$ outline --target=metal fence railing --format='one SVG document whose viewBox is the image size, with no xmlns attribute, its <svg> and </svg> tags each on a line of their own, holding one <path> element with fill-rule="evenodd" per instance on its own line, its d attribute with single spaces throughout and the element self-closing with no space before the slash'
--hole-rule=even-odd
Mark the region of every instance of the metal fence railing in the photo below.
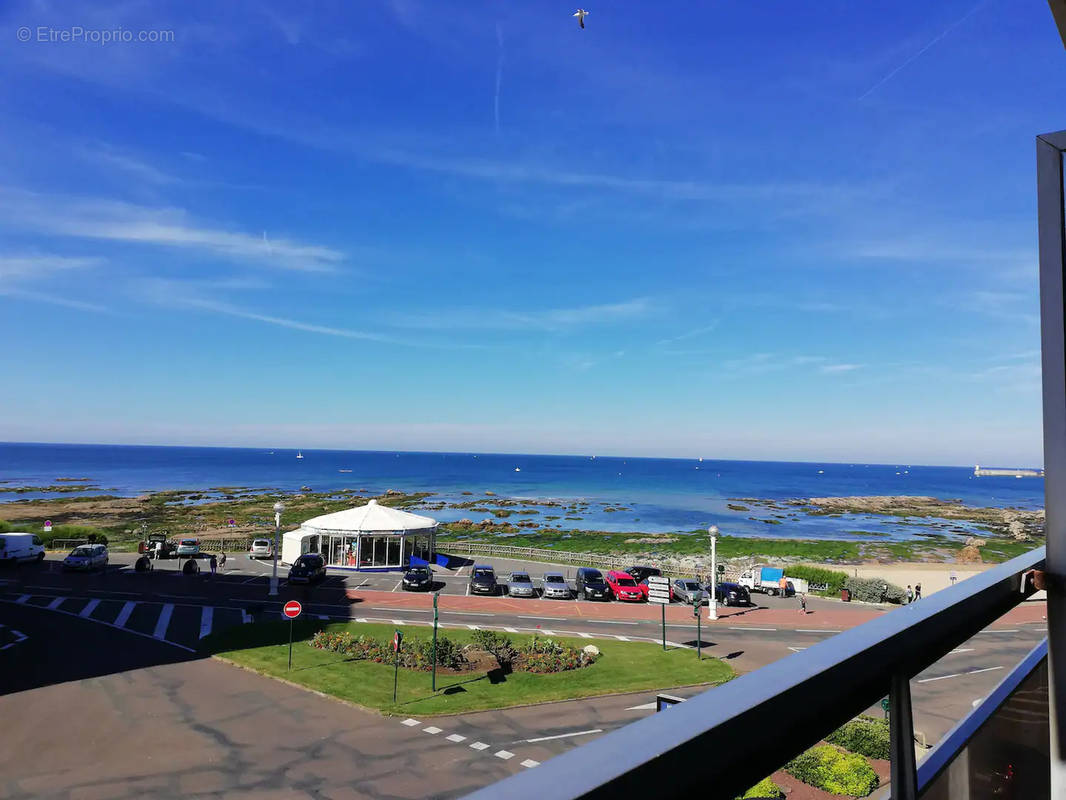
<svg viewBox="0 0 1066 800">
<path fill-rule="evenodd" d="M 910 680 L 1035 592 L 1024 573 L 1035 568 L 1044 569 L 1045 549 L 1039 548 L 941 591 L 914 604 L 879 617 L 696 696 L 664 713 L 649 716 L 547 761 L 535 770 L 525 771 L 470 795 L 473 800 L 540 800 L 549 786 L 553 798 L 615 798 L 620 795 L 655 796 L 667 787 L 670 796 L 701 795 L 712 785 L 714 797 L 737 797 L 840 726 L 890 695 L 891 788 L 893 800 L 915 800 L 926 779 L 916 770 Z"/>
</svg>

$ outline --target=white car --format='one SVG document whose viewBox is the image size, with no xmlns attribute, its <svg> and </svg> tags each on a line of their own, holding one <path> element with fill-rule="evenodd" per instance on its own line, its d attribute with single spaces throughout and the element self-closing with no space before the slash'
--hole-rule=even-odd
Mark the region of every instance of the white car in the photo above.
<svg viewBox="0 0 1066 800">
<path fill-rule="evenodd" d="M 272 542 L 268 539 L 254 539 L 249 549 L 249 557 L 254 559 L 259 558 L 271 558 L 273 554 Z"/>
<path fill-rule="evenodd" d="M 106 570 L 109 558 L 106 546 L 99 544 L 88 544 L 75 547 L 69 555 L 64 559 L 63 568 L 67 570 L 89 571 L 95 569 L 101 569 Z"/>
<path fill-rule="evenodd" d="M 43 542 L 40 537 L 32 533 L 20 532 L 13 532 L 9 533 L 0 533 L 0 564 L 13 565 L 22 562 L 42 562 L 45 556 Z"/>
<path fill-rule="evenodd" d="M 187 538 L 179 540 L 176 550 L 177 557 L 190 557 L 198 555 L 200 550 L 199 540 L 195 538 Z"/>
</svg>

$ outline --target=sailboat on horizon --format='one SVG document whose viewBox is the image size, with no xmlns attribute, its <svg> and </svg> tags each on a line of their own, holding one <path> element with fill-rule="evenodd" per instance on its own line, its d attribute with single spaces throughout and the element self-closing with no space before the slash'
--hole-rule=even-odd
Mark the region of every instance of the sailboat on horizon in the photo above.
<svg viewBox="0 0 1066 800">
<path fill-rule="evenodd" d="M 298 451 L 298 453 L 296 457 L 298 459 L 302 459 L 305 457 L 302 455 L 302 451 Z"/>
</svg>

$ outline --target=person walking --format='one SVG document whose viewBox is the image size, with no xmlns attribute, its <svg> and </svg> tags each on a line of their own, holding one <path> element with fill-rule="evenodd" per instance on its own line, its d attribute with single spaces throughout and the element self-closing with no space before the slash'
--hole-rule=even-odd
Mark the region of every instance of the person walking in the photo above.
<svg viewBox="0 0 1066 800">
<path fill-rule="evenodd" d="M 226 564 L 227 558 L 226 554 L 223 550 L 219 555 L 218 560 L 218 565 L 220 569 L 224 570 Z"/>
<path fill-rule="evenodd" d="M 916 583 L 915 588 L 915 595 L 914 600 L 920 600 L 922 596 L 922 591 L 920 583 Z"/>
<path fill-rule="evenodd" d="M 213 578 L 216 574 L 217 566 L 217 558 L 215 554 L 211 554 L 210 559 L 210 573 Z"/>
<path fill-rule="evenodd" d="M 780 594 L 783 598 L 787 596 L 787 580 L 783 574 L 779 581 L 779 588 Z"/>
<path fill-rule="evenodd" d="M 912 587 L 908 584 L 906 588 L 906 599 L 908 605 L 914 602 L 914 591 Z"/>
<path fill-rule="evenodd" d="M 957 580 L 957 576 L 956 572 L 952 569 L 949 576 L 950 584 L 954 586 Z"/>
<path fill-rule="evenodd" d="M 799 597 L 800 597 L 800 613 L 806 616 L 807 612 L 807 601 L 806 594 L 802 593 Z"/>
</svg>

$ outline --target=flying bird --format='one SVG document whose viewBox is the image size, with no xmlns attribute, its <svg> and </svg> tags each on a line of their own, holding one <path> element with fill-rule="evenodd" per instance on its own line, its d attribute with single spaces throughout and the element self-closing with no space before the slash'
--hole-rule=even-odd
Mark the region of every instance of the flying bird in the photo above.
<svg viewBox="0 0 1066 800">
<path fill-rule="evenodd" d="M 586 10 L 579 8 L 573 16 L 578 19 L 580 28 L 585 29 L 584 18 L 589 14 Z"/>
</svg>

